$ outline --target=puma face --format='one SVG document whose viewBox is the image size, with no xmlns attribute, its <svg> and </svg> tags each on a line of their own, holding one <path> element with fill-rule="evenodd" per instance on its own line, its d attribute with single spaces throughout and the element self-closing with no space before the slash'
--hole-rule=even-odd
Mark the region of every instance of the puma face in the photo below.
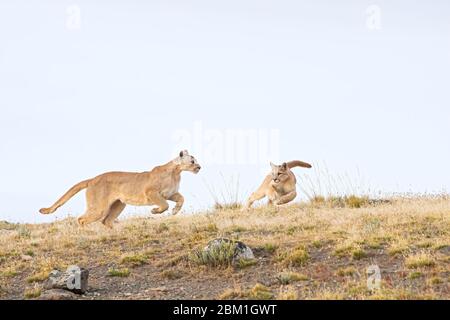
<svg viewBox="0 0 450 320">
<path fill-rule="evenodd" d="M 277 184 L 284 181 L 288 179 L 288 170 L 286 162 L 281 165 L 276 165 L 272 163 L 269 165 L 271 165 L 272 171 L 271 170 L 272 181 Z"/>
<path fill-rule="evenodd" d="M 188 171 L 192 172 L 196 174 L 200 171 L 201 167 L 195 158 L 189 154 L 187 150 L 184 150 L 180 152 L 179 156 L 175 161 L 180 167 L 182 171 Z"/>
</svg>

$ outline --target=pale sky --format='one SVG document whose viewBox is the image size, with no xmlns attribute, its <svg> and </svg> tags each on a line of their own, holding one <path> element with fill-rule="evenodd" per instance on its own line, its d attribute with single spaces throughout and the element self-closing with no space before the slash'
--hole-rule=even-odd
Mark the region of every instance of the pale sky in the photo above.
<svg viewBox="0 0 450 320">
<path fill-rule="evenodd" d="M 234 178 L 239 177 L 240 194 L 243 199 L 260 184 L 272 158 L 274 162 L 298 159 L 325 167 L 331 175 L 344 175 L 376 192 L 437 192 L 450 189 L 450 18 L 450 1 L 423 1 L 324 1 L 275 0 L 179 1 L 48 1 L 1 0 L 0 5 L 0 200 L 0 220 L 35 222 L 45 222 L 83 213 L 85 201 L 82 192 L 51 216 L 41 216 L 37 209 L 50 205 L 75 183 L 107 171 L 145 171 L 170 160 L 178 148 L 192 141 L 188 147 L 204 168 L 199 175 L 183 174 L 180 192 L 185 195 L 185 213 L 207 208 L 214 202 L 206 186 L 214 186 L 218 194 Z M 255 144 L 242 147 L 226 144 L 226 135 L 241 130 L 258 133 L 258 144 L 269 150 L 257 151 L 256 162 L 235 160 Z M 295 168 L 297 174 L 313 179 L 318 171 Z M 127 213 L 147 213 L 150 209 L 129 207 Z M 231 152 L 231 160 L 221 163 L 220 158 Z M 179 133 L 190 134 L 190 139 L 179 139 Z M 306 200 L 306 195 L 300 192 L 297 201 Z"/>
</svg>

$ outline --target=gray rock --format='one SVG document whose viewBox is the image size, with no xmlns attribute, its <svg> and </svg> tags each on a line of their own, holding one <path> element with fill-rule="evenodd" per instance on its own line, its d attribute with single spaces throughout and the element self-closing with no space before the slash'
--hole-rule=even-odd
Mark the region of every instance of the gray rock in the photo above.
<svg viewBox="0 0 450 320">
<path fill-rule="evenodd" d="M 210 241 L 204 249 L 207 252 L 218 249 L 226 244 L 234 244 L 233 265 L 241 260 L 248 260 L 255 259 L 252 249 L 240 241 L 236 241 L 224 238 L 218 238 Z"/>
<path fill-rule="evenodd" d="M 39 300 L 73 300 L 77 298 L 77 295 L 72 292 L 66 290 L 60 289 L 53 289 L 45 291 L 44 291 L 38 299 Z"/>
<path fill-rule="evenodd" d="M 58 270 L 54 270 L 50 273 L 49 277 L 44 286 L 47 289 L 61 289 L 70 291 L 78 294 L 82 294 L 86 292 L 88 288 L 88 280 L 89 272 L 87 269 L 81 268 L 77 266 L 69 266 L 65 273 Z"/>
</svg>

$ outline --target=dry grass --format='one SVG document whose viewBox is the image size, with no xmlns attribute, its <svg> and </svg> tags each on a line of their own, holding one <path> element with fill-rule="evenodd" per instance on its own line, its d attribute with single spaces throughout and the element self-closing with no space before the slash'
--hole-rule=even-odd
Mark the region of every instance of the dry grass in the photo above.
<svg viewBox="0 0 450 320">
<path fill-rule="evenodd" d="M 298 298 L 298 292 L 294 287 L 288 286 L 289 287 L 281 288 L 280 287 L 280 292 L 277 297 L 277 300 L 297 300 Z"/>
<path fill-rule="evenodd" d="M 241 288 L 233 289 L 227 289 L 217 297 L 221 300 L 241 299 L 264 300 L 269 300 L 275 297 L 274 293 L 266 286 L 258 283 L 246 291 Z"/>
<path fill-rule="evenodd" d="M 128 277 L 130 274 L 131 273 L 128 268 L 124 268 L 118 269 L 114 268 L 110 268 L 108 271 L 108 276 L 113 277 Z"/>
<path fill-rule="evenodd" d="M 37 298 L 41 295 L 42 289 L 37 286 L 36 286 L 32 288 L 28 288 L 25 290 L 23 295 L 25 299 L 32 299 Z"/>
<path fill-rule="evenodd" d="M 435 265 L 435 262 L 433 257 L 428 253 L 422 252 L 424 253 L 415 254 L 408 256 L 405 260 L 405 266 L 411 269 L 415 269 L 425 267 L 431 267 Z"/>
<path fill-rule="evenodd" d="M 182 278 L 184 274 L 183 271 L 182 271 L 178 269 L 168 269 L 161 272 L 161 276 L 166 279 L 171 280 Z"/>
<path fill-rule="evenodd" d="M 193 215 L 134 217 L 119 222 L 112 231 L 98 223 L 82 229 L 77 226 L 74 218 L 47 224 L 11 224 L 0 221 L 0 298 L 25 298 L 33 298 L 52 269 L 64 269 L 75 263 L 91 270 L 90 280 L 94 287 L 101 289 L 101 298 L 123 298 L 122 292 L 129 292 L 131 298 L 140 299 L 204 298 L 249 299 L 449 299 L 450 198 L 444 197 L 401 198 L 375 202 L 368 199 L 347 198 L 345 205 L 335 199 L 333 206 L 328 201 L 289 205 L 279 209 L 260 207 L 247 212 L 223 207 L 206 213 Z M 249 245 L 255 251 L 256 261 L 243 261 L 241 267 L 230 266 L 230 257 L 225 250 L 212 257 L 201 256 L 199 252 L 210 240 L 221 237 L 237 239 Z M 366 269 L 373 264 L 380 266 L 382 281 L 380 290 L 368 290 Z"/>
<path fill-rule="evenodd" d="M 289 252 L 286 252 L 280 255 L 280 260 L 287 266 L 300 266 L 304 265 L 308 262 L 309 258 L 309 255 L 306 249 L 305 249 L 301 246 L 302 247 L 297 247 L 293 250 Z"/>
<path fill-rule="evenodd" d="M 357 270 L 353 267 L 344 267 L 339 269 L 336 274 L 341 277 L 349 276 L 353 276 L 353 275 L 357 274 Z"/>
<path fill-rule="evenodd" d="M 252 299 L 259 300 L 267 300 L 271 299 L 275 296 L 274 295 L 269 288 L 261 284 L 257 283 L 253 288 L 248 291 L 247 296 Z"/>
<path fill-rule="evenodd" d="M 125 254 L 120 260 L 120 264 L 126 265 L 132 267 L 140 266 L 146 264 L 149 258 L 149 255 L 140 253 L 135 253 L 137 254 Z"/>
<path fill-rule="evenodd" d="M 191 255 L 190 260 L 195 263 L 200 265 L 204 265 L 214 267 L 227 267 L 231 266 L 235 250 L 235 244 L 232 242 L 224 242 L 219 245 L 215 246 L 210 250 L 206 251 L 201 248 L 196 249 Z"/>
<path fill-rule="evenodd" d="M 307 281 L 308 279 L 308 277 L 303 274 L 301 274 L 297 272 L 281 272 L 277 277 L 278 280 L 281 284 L 285 285 L 290 284 L 294 282 L 301 281 Z"/>
</svg>

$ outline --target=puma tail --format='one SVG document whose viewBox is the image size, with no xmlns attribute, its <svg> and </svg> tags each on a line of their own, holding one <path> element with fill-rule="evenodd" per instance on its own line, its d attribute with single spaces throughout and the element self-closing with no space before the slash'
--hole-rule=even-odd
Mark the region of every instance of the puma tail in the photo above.
<svg viewBox="0 0 450 320">
<path fill-rule="evenodd" d="M 57 200 L 55 204 L 48 208 L 43 208 L 38 211 L 42 214 L 50 214 L 54 212 L 61 206 L 64 204 L 71 198 L 80 191 L 88 187 L 88 185 L 91 180 L 85 180 L 75 185 L 70 189 L 58 200 Z"/>
<path fill-rule="evenodd" d="M 296 167 L 312 168 L 313 167 L 309 164 L 308 163 L 296 160 L 286 163 L 289 169 Z"/>
</svg>

